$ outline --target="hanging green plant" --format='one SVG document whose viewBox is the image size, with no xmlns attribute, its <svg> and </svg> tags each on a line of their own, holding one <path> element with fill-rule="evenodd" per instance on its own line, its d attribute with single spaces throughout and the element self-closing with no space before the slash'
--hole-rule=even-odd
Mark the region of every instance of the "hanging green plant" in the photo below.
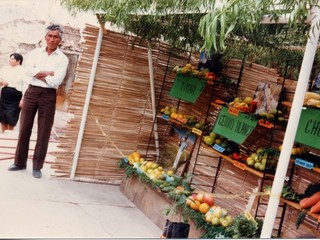
<svg viewBox="0 0 320 240">
<path fill-rule="evenodd" d="M 227 47 L 226 43 L 228 39 L 232 39 L 249 42 L 256 39 L 256 43 L 260 45 L 266 45 L 268 42 L 272 45 L 276 45 L 272 41 L 275 40 L 284 42 L 288 39 L 292 44 L 292 38 L 297 39 L 299 43 L 305 41 L 307 36 L 304 33 L 310 28 L 305 23 L 310 12 L 310 6 L 317 5 L 317 1 L 312 0 L 306 1 L 296 1 L 290 0 L 274 1 L 270 0 L 266 1 L 236 0 L 229 1 L 224 0 L 222 1 L 214 1 L 209 11 L 201 20 L 199 24 L 199 31 L 205 42 L 203 48 L 209 51 L 213 51 L 224 52 Z M 286 23 L 278 24 L 279 18 L 287 13 L 290 13 Z M 305 29 L 301 33 L 301 28 Z M 267 24 L 263 23 L 265 19 Z M 269 36 L 271 36 L 271 42 Z"/>
<path fill-rule="evenodd" d="M 269 67 L 274 67 L 284 74 L 287 62 L 294 69 L 294 73 L 290 73 L 292 79 L 297 79 L 303 53 L 303 47 L 307 41 L 310 27 L 308 23 L 311 6 L 318 6 L 318 0 L 307 0 L 303 1 L 289 0 L 281 0 L 277 1 L 269 0 L 262 1 L 240 0 L 205 1 L 201 0 L 158 0 L 152 1 L 144 0 L 59 0 L 73 15 L 81 11 L 91 11 L 98 14 L 101 21 L 109 22 L 121 28 L 123 32 L 132 34 L 146 40 L 156 42 L 161 40 L 166 42 L 176 49 L 198 52 L 202 49 L 207 51 L 210 55 L 214 53 L 224 53 L 224 59 L 233 58 L 244 59 Z M 292 46 L 301 48 L 293 50 Z M 320 71 L 316 70 L 313 74 Z"/>
</svg>

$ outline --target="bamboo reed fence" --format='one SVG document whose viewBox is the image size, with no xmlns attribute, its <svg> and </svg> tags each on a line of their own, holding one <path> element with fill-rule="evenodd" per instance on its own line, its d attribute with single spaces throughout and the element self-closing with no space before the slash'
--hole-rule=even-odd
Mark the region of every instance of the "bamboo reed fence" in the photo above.
<svg viewBox="0 0 320 240">
<path fill-rule="evenodd" d="M 119 184 L 123 178 L 123 171 L 118 168 L 117 164 L 120 159 L 137 149 L 144 156 L 148 152 L 155 152 L 155 145 L 153 137 L 153 121 L 148 66 L 147 43 L 137 38 L 111 31 L 106 31 L 103 36 L 103 40 L 87 118 L 76 173 L 76 180 L 92 182 L 99 182 L 111 184 Z M 234 59 L 229 61 L 222 70 L 222 75 L 231 80 L 234 84 L 227 87 L 223 85 L 207 86 L 194 105 L 168 96 L 176 75 L 170 70 L 177 65 L 183 66 L 192 60 L 188 54 L 179 53 L 164 43 L 151 43 L 152 51 L 155 85 L 155 97 L 158 110 L 165 106 L 179 106 L 179 112 L 190 114 L 201 120 L 215 121 L 220 111 L 212 110 L 208 115 L 208 106 L 211 96 L 218 98 L 228 95 L 253 96 L 258 82 L 266 82 L 283 85 L 285 92 L 280 101 L 292 101 L 296 86 L 296 81 L 279 76 L 276 70 L 267 68 L 256 64 Z M 60 140 L 59 151 L 55 152 L 56 160 L 51 166 L 55 171 L 54 177 L 69 177 L 70 173 L 86 95 L 99 28 L 87 24 L 83 32 L 84 40 L 81 45 L 82 51 L 76 70 L 76 79 L 71 90 L 69 101 L 69 112 L 74 115 Z M 241 198 L 217 199 L 217 203 L 225 207 L 235 215 L 243 211 L 251 197 L 242 193 L 255 191 L 261 183 L 260 178 L 236 168 L 225 162 L 220 172 L 214 172 L 215 164 L 212 160 L 218 157 L 207 151 L 207 157 L 203 158 L 195 165 L 195 156 L 192 155 L 188 171 L 194 170 L 197 175 L 194 180 L 200 190 L 211 191 L 215 174 L 219 175 L 215 192 L 230 194 L 240 194 Z M 297 237 L 298 232 L 292 227 L 296 218 L 291 216 L 293 211 L 289 210 L 286 216 L 289 220 L 284 229 L 284 237 Z M 251 150 L 262 141 L 270 141 L 263 137 L 265 133 L 261 132 L 253 139 L 248 139 L 247 143 L 243 145 L 244 150 Z M 299 186 L 301 179 L 311 179 L 301 170 L 296 175 L 295 184 Z M 166 127 L 159 124 L 160 144 L 165 136 Z M 276 135 L 276 141 L 281 142 L 283 138 L 283 132 Z M 306 224 L 308 229 L 314 229 L 315 221 Z M 204 182 L 208 187 L 202 186 Z M 237 87 L 237 81 L 241 80 Z"/>
<path fill-rule="evenodd" d="M 100 54 L 87 118 L 75 178 L 79 180 L 101 182 L 112 184 L 120 184 L 123 173 L 117 166 L 117 162 L 123 157 L 135 150 L 144 153 L 149 142 L 153 120 L 151 102 L 151 97 L 148 68 L 147 43 L 141 41 L 135 42 L 135 38 L 111 31 L 107 31 L 103 36 L 103 41 Z M 55 171 L 55 177 L 69 177 L 70 173 L 84 105 L 86 96 L 96 41 L 99 29 L 93 26 L 87 25 L 83 32 L 84 40 L 81 46 L 83 51 L 80 57 L 76 71 L 77 76 L 70 93 L 69 102 L 69 112 L 75 117 L 70 120 L 68 127 L 60 140 L 59 150 L 53 153 L 56 157 L 56 161 L 51 166 Z M 159 43 L 152 46 L 152 51 L 154 64 L 155 86 L 156 99 L 159 99 L 162 83 L 168 68 L 167 63 L 171 48 L 164 44 Z M 174 58 L 177 65 L 187 62 L 186 58 L 176 54 Z"/>
<path fill-rule="evenodd" d="M 76 174 L 77 178 L 81 178 L 117 184 L 121 181 L 122 173 L 117 167 L 117 160 L 137 149 L 143 156 L 148 146 L 151 150 L 155 147 L 151 134 L 153 122 L 152 115 L 150 85 L 149 81 L 147 51 L 147 44 L 132 37 L 108 30 L 104 35 L 90 103 Z M 255 64 L 234 60 L 228 61 L 221 74 L 236 83 L 241 76 L 240 84 L 236 90 L 235 85 L 228 87 L 218 84 L 214 88 L 210 86 L 205 89 L 195 104 L 192 104 L 177 100 L 169 95 L 175 76 L 171 69 L 177 65 L 183 66 L 192 59 L 186 54 L 180 54 L 171 49 L 168 45 L 161 43 L 154 43 L 152 47 L 156 103 L 159 109 L 164 106 L 175 106 L 179 103 L 179 111 L 194 114 L 198 119 L 203 120 L 207 117 L 208 106 L 211 94 L 218 98 L 228 94 L 232 95 L 236 94 L 240 96 L 253 96 L 257 83 L 261 81 L 281 84 L 282 79 L 275 70 Z M 59 151 L 55 152 L 57 159 L 52 166 L 57 177 L 69 177 L 85 99 L 88 85 L 96 41 L 99 29 L 88 24 L 83 32 L 84 40 L 81 45 L 82 51 L 76 70 L 76 79 L 70 91 L 69 104 L 69 112 L 74 115 L 60 140 Z M 295 87 L 295 81 L 285 79 L 286 99 L 291 100 Z M 219 111 L 211 114 L 213 121 Z"/>
</svg>

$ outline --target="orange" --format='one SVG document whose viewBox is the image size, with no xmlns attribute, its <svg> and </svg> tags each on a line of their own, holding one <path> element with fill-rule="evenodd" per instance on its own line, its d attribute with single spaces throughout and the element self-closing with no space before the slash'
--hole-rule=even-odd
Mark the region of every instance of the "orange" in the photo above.
<svg viewBox="0 0 320 240">
<path fill-rule="evenodd" d="M 199 212 L 204 214 L 208 212 L 210 208 L 209 204 L 205 203 L 201 203 L 199 207 Z"/>
<path fill-rule="evenodd" d="M 178 117 L 178 113 L 174 112 L 172 112 L 170 116 L 171 118 L 176 119 Z"/>
<path fill-rule="evenodd" d="M 198 211 L 199 209 L 200 203 L 201 205 L 200 201 L 196 200 L 194 200 L 194 201 L 190 203 L 190 208 L 192 208 L 194 210 Z"/>
<path fill-rule="evenodd" d="M 137 151 L 135 151 L 131 154 L 134 160 L 135 161 L 139 161 L 141 156 L 140 155 Z"/>
</svg>

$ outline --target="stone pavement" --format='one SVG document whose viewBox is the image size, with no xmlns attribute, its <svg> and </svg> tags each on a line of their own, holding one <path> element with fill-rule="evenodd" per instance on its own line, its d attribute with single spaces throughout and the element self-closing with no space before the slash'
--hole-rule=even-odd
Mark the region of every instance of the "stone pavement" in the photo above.
<svg viewBox="0 0 320 240">
<path fill-rule="evenodd" d="M 19 238 L 159 238 L 162 232 L 154 223 L 150 220 L 129 200 L 120 191 L 119 186 L 113 185 L 90 183 L 71 181 L 67 179 L 59 179 L 49 176 L 52 170 L 47 162 L 44 166 L 42 178 L 37 179 L 32 176 L 32 160 L 30 159 L 26 170 L 10 172 L 6 169 L 12 164 L 18 131 L 13 130 L 0 135 L 0 204 L 1 208 L 0 213 L 0 238 L 5 239 L 12 238 L 16 239 Z M 34 145 L 35 133 L 33 133 L 31 144 L 31 150 Z M 55 142 L 50 142 L 50 149 L 55 148 Z M 54 160 L 52 156 L 48 153 L 48 161 Z M 28 153 L 32 156 L 32 150 Z"/>
</svg>

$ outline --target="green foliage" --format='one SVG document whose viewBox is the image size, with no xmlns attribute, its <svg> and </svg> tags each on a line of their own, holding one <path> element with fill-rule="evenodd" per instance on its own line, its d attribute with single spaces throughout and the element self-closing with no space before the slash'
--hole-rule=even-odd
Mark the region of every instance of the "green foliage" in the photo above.
<svg viewBox="0 0 320 240">
<path fill-rule="evenodd" d="M 246 216 L 246 214 L 242 214 L 237 216 L 236 216 L 231 226 L 226 228 L 226 235 L 231 238 L 259 238 L 261 232 L 262 226 L 262 221 L 260 220 L 256 220 L 251 217 Z"/>
<path fill-rule="evenodd" d="M 284 44 L 289 41 L 292 44 L 297 41 L 298 43 L 305 42 L 308 36 L 307 34 L 310 26 L 304 23 L 309 15 L 310 6 L 318 4 L 316 0 L 297 1 L 293 0 L 281 0 L 277 1 L 269 0 L 262 1 L 242 0 L 223 0 L 220 5 L 216 0 L 210 10 L 201 20 L 199 24 L 199 30 L 205 41 L 203 48 L 212 51 L 224 52 L 227 46 L 231 46 L 227 44 L 228 40 L 250 42 L 264 46 L 270 45 L 277 46 L 276 42 L 281 42 Z M 266 18 L 277 23 L 281 15 L 290 13 L 288 20 L 288 24 L 260 24 Z"/>
<path fill-rule="evenodd" d="M 205 222 L 204 217 L 203 219 L 203 214 L 188 207 L 185 207 L 183 210 L 185 215 L 189 217 L 194 223 L 198 229 L 204 229 L 204 234 L 200 237 L 208 239 L 217 238 L 246 238 L 244 239 L 251 238 L 259 238 L 261 233 L 263 223 L 262 220 L 257 220 L 251 217 L 251 215 L 246 213 L 236 216 L 232 224 L 226 227 L 219 226 L 215 226 L 209 223 Z"/>
<path fill-rule="evenodd" d="M 130 32 L 144 39 L 157 41 L 157 40 L 161 39 L 165 41 L 172 46 L 178 48 L 186 49 L 195 47 L 199 49 L 199 47 L 202 43 L 202 39 L 200 35 L 197 31 L 193 31 L 195 30 L 202 15 L 199 14 L 195 15 L 189 14 L 187 15 L 161 15 L 156 17 L 149 15 L 140 16 L 136 15 L 124 22 L 123 21 L 123 26 L 126 32 Z M 154 24 L 156 20 L 157 24 Z"/>
<path fill-rule="evenodd" d="M 308 209 L 302 209 L 301 211 L 300 209 L 296 222 L 296 228 L 297 230 L 304 221 L 308 211 Z"/>
<path fill-rule="evenodd" d="M 200 10 L 201 1 L 197 0 L 158 0 L 156 1 L 144 0 L 65 0 L 59 0 L 70 11 L 75 14 L 81 11 L 92 11 L 99 14 L 104 20 L 123 28 L 125 33 L 131 33 L 147 40 L 162 40 L 167 42 L 174 47 L 186 49 L 189 49 L 195 46 L 198 48 L 204 43 L 197 29 L 200 19 L 204 15 Z"/>
<path fill-rule="evenodd" d="M 198 51 L 202 48 L 210 52 L 224 53 L 224 59 L 233 58 L 243 59 L 269 67 L 276 68 L 283 75 L 287 73 L 289 78 L 297 79 L 303 55 L 303 49 L 293 50 L 289 46 L 305 46 L 311 25 L 305 24 L 310 12 L 310 6 L 318 5 L 318 0 L 306 0 L 302 1 L 290 0 L 281 0 L 277 1 L 269 0 L 260 1 L 244 0 L 223 0 L 218 5 L 219 1 L 197 0 L 79 0 L 60 0 L 61 4 L 67 8 L 74 15 L 82 11 L 93 12 L 103 19 L 123 28 L 124 32 L 136 35 L 148 41 L 165 41 L 177 49 Z M 277 24 L 283 14 L 287 14 L 288 24 Z M 274 22 L 271 24 L 260 24 L 265 17 Z M 320 70 L 314 69 L 311 77 L 315 76 Z M 319 62 L 318 55 L 314 62 Z M 288 64 L 290 69 L 285 69 Z"/>
</svg>

